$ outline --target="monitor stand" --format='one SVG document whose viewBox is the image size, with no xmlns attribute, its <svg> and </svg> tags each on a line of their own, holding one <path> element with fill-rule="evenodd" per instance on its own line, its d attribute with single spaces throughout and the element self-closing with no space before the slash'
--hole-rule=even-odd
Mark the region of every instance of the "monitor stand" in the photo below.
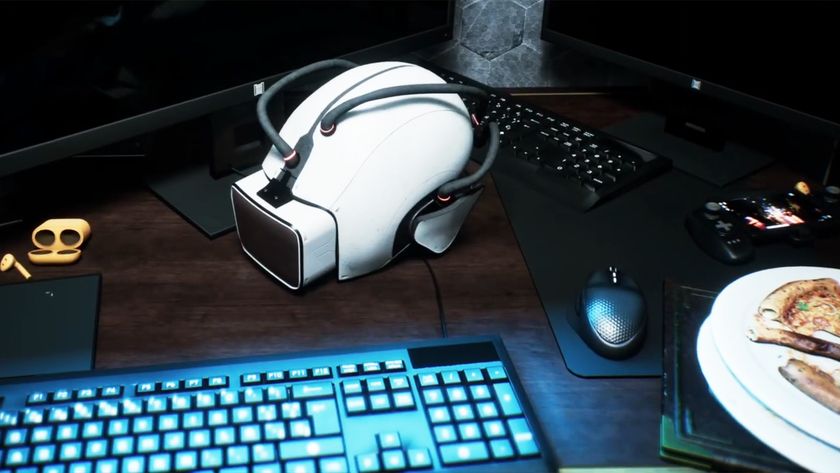
<svg viewBox="0 0 840 473">
<path fill-rule="evenodd" d="M 221 111 L 204 118 L 163 131 L 154 136 L 150 151 L 152 164 L 146 174 L 146 184 L 156 195 L 209 238 L 215 238 L 235 229 L 235 224 L 230 197 L 230 188 L 237 180 L 258 170 L 259 165 L 271 146 L 257 122 L 255 100 L 244 104 Z M 282 106 L 273 106 L 277 113 L 282 114 Z"/>
<path fill-rule="evenodd" d="M 672 160 L 674 167 L 696 177 L 720 187 L 753 173 L 769 165 L 774 160 L 766 155 L 730 140 L 722 141 L 711 147 L 686 139 L 683 133 L 681 137 L 668 131 L 677 127 L 662 115 L 651 113 L 642 113 L 631 118 L 605 128 L 605 131 L 623 140 L 647 149 Z"/>
</svg>

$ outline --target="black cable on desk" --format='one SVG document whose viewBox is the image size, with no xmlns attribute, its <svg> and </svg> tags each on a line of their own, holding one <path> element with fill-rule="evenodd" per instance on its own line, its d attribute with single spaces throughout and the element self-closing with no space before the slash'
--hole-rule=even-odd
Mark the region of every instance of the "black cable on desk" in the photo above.
<svg viewBox="0 0 840 473">
<path fill-rule="evenodd" d="M 431 276 L 434 287 L 435 288 L 436 300 L 438 306 L 439 318 L 441 329 L 442 337 L 447 339 L 448 334 L 442 300 L 440 289 L 434 272 L 429 262 L 425 258 L 421 259 L 428 269 Z"/>
</svg>

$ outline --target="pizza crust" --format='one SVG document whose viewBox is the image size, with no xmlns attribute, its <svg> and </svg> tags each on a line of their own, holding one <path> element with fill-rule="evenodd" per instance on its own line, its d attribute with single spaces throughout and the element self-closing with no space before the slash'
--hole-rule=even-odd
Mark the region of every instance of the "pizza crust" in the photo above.
<svg viewBox="0 0 840 473">
<path fill-rule="evenodd" d="M 829 409 L 840 415 L 840 388 L 836 383 L 832 376 L 816 367 L 797 359 L 788 359 L 786 366 L 779 366 L 779 373 L 794 386 L 807 395 Z"/>
<path fill-rule="evenodd" d="M 788 328 L 798 333 L 811 336 L 814 332 L 822 330 L 840 337 L 840 285 L 836 280 L 829 278 L 822 279 L 804 280 L 790 282 L 778 288 L 772 292 L 759 304 L 758 311 L 763 317 L 780 322 Z"/>
</svg>

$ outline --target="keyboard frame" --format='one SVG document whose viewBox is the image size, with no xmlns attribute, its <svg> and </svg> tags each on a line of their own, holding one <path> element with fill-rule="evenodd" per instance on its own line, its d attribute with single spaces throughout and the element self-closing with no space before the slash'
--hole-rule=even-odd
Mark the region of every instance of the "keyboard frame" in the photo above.
<svg viewBox="0 0 840 473">
<path fill-rule="evenodd" d="M 27 405 L 27 396 L 34 392 L 45 392 L 54 389 L 37 386 L 43 383 L 54 383 L 66 380 L 83 380 L 86 386 L 102 386 L 120 384 L 125 389 L 119 398 L 138 397 L 133 390 L 138 383 L 113 380 L 97 383 L 96 380 L 129 375 L 159 373 L 158 379 L 167 379 L 167 372 L 190 369 L 218 367 L 221 375 L 225 366 L 252 363 L 298 360 L 301 366 L 310 368 L 320 363 L 306 363 L 306 359 L 339 355 L 351 355 L 390 350 L 407 350 L 418 348 L 444 348 L 475 343 L 491 343 L 507 373 L 525 416 L 529 423 L 540 451 L 539 457 L 497 462 L 478 463 L 414 471 L 445 471 L 471 473 L 488 472 L 495 473 L 516 472 L 557 471 L 559 464 L 550 445 L 501 338 L 497 335 L 485 335 L 392 343 L 379 345 L 351 346 L 338 348 L 242 357 L 225 358 L 122 368 L 115 368 L 44 375 L 26 376 L 0 379 L 0 411 L 21 410 L 31 407 L 47 408 L 53 405 L 66 405 L 70 402 L 40 404 L 36 406 Z M 229 377 L 228 390 L 246 389 L 238 375 L 227 372 L 223 374 Z M 337 400 L 340 382 L 344 379 L 337 371 L 337 367 L 331 364 L 331 377 L 315 380 L 335 382 Z M 417 400 L 416 409 L 423 410 L 424 406 L 419 386 L 414 382 L 412 390 Z M 406 356 L 405 374 L 413 377 L 413 371 L 431 367 L 416 368 L 412 367 L 410 357 Z M 209 387 L 192 391 L 181 390 L 170 393 L 155 392 L 155 395 L 165 395 L 183 392 L 198 392 L 211 390 Z M 435 443 L 426 447 L 436 452 L 439 462 L 439 450 Z M 283 384 L 312 381 L 308 379 L 297 381 L 284 380 Z M 442 368 L 468 363 L 460 362 L 451 365 L 438 365 Z M 350 454 L 345 452 L 350 465 L 353 459 Z M 87 402 L 97 401 L 102 398 L 97 397 Z M 349 471 L 355 471 L 354 464 Z M 342 438 L 345 433 L 342 426 Z M 187 379 L 176 375 L 180 379 Z"/>
</svg>

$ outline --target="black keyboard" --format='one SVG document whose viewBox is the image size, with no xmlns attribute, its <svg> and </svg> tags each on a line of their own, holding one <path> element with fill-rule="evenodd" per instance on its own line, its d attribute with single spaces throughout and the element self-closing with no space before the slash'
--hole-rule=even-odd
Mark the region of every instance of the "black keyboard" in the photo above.
<svg viewBox="0 0 840 473">
<path fill-rule="evenodd" d="M 125 473 L 190 471 L 233 473 L 339 473 L 442 470 L 449 471 L 531 472 L 552 470 L 547 447 L 500 339 L 485 337 L 415 343 L 393 346 L 231 360 L 7 380 L 0 387 L 0 473 Z"/>
<path fill-rule="evenodd" d="M 620 140 L 596 129 L 589 128 L 546 110 L 518 101 L 515 97 L 456 74 L 430 67 L 447 82 L 477 86 L 489 91 L 490 97 L 487 111 L 482 120 L 498 121 L 501 133 L 501 151 L 493 170 L 509 174 L 550 196 L 556 201 L 578 210 L 585 211 L 605 200 L 616 196 L 671 167 L 670 160 Z M 470 111 L 476 110 L 474 98 L 463 98 Z"/>
</svg>

